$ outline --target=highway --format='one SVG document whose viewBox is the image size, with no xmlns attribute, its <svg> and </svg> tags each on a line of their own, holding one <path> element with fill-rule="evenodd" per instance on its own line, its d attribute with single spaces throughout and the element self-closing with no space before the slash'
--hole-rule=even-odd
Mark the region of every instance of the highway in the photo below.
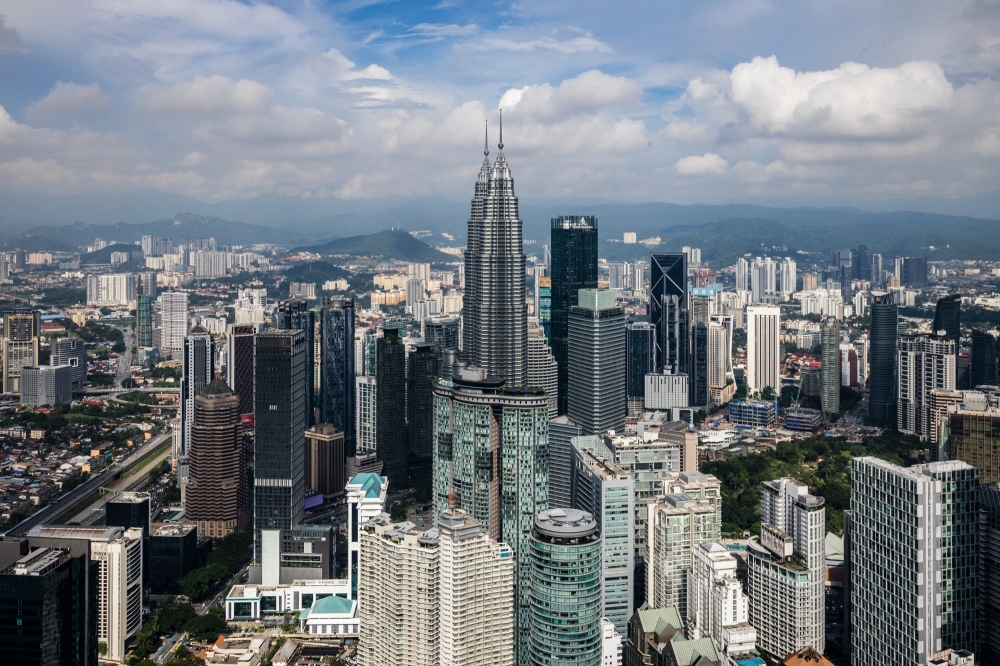
<svg viewBox="0 0 1000 666">
<path fill-rule="evenodd" d="M 66 494 L 58 496 L 50 503 L 4 533 L 9 536 L 24 536 L 36 525 L 56 522 L 66 514 L 79 502 L 102 487 L 109 486 L 141 459 L 170 438 L 171 434 L 167 432 L 152 439 L 121 461 L 122 466 L 113 465 L 102 470 Z"/>
</svg>

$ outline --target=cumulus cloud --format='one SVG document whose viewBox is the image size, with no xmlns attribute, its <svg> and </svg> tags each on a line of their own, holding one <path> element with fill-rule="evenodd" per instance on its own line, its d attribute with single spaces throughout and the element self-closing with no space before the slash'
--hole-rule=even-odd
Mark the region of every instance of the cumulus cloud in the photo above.
<svg viewBox="0 0 1000 666">
<path fill-rule="evenodd" d="M 83 112 L 104 110 L 108 105 L 108 100 L 98 83 L 83 85 L 72 82 L 65 82 L 60 81 L 55 84 L 46 97 L 42 98 L 30 105 L 25 110 L 26 117 L 33 123 L 70 119 Z"/>
<path fill-rule="evenodd" d="M 407 31 L 410 34 L 433 39 L 441 39 L 449 37 L 464 37 L 472 35 L 478 32 L 478 26 L 474 24 L 461 25 L 455 24 L 445 24 L 421 23 L 414 26 Z"/>
<path fill-rule="evenodd" d="M 500 100 L 498 107 L 545 122 L 553 122 L 578 114 L 594 113 L 599 110 L 634 106 L 642 96 L 642 88 L 638 83 L 625 77 L 610 76 L 598 70 L 590 70 L 574 78 L 565 80 L 556 88 L 547 83 L 511 89 L 504 93 Z"/>
<path fill-rule="evenodd" d="M 954 90 L 938 63 L 919 61 L 908 62 L 894 68 L 880 68 L 847 61 L 834 70 L 803 72 L 780 66 L 775 55 L 767 58 L 758 56 L 748 63 L 742 63 L 733 68 L 730 79 L 732 100 L 744 112 L 755 129 L 762 134 L 814 138 L 891 139 L 911 136 L 928 126 L 938 114 L 948 109 L 954 101 Z"/>
<path fill-rule="evenodd" d="M 197 76 L 192 81 L 182 82 L 155 93 L 145 100 L 142 106 L 146 110 L 165 115 L 190 115 L 194 116 L 214 114 L 244 114 L 261 112 L 269 107 L 273 94 L 269 86 L 247 79 L 236 81 L 221 75 L 214 75 L 209 77 Z"/>
<path fill-rule="evenodd" d="M 707 125 L 680 121 L 675 121 L 669 123 L 661 132 L 662 136 L 669 140 L 685 142 L 692 142 L 703 141 L 707 139 L 709 135 L 709 129 Z"/>
<path fill-rule="evenodd" d="M 489 37 L 477 42 L 464 44 L 456 46 L 456 50 L 490 51 L 495 50 L 501 50 L 517 52 L 532 52 L 540 50 L 553 52 L 564 55 L 569 55 L 593 53 L 610 53 L 614 50 L 607 44 L 587 33 L 581 36 L 566 40 L 559 40 L 552 37 L 544 37 L 532 40 L 518 41 L 511 39 Z"/>
<path fill-rule="evenodd" d="M 695 176 L 718 175 L 726 173 L 729 169 L 729 163 L 719 155 L 715 153 L 707 153 L 701 156 L 691 156 L 680 159 L 674 165 L 675 170 L 679 175 L 686 176 Z"/>
<path fill-rule="evenodd" d="M 18 50 L 21 46 L 21 41 L 16 29 L 7 27 L 5 23 L 4 17 L 0 17 L 0 51 L 11 50 Z"/>
</svg>

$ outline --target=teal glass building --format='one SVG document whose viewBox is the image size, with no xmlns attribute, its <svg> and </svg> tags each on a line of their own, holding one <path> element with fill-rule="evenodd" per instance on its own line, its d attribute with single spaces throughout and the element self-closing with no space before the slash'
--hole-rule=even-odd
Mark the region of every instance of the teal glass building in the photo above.
<svg viewBox="0 0 1000 666">
<path fill-rule="evenodd" d="M 600 628 L 602 576 L 601 557 L 602 540 L 597 520 L 592 514 L 580 510 L 555 508 L 538 513 L 530 540 L 531 575 L 529 597 L 531 621 L 530 626 L 529 659 L 530 666 L 599 666 L 601 659 L 601 632 Z"/>
</svg>

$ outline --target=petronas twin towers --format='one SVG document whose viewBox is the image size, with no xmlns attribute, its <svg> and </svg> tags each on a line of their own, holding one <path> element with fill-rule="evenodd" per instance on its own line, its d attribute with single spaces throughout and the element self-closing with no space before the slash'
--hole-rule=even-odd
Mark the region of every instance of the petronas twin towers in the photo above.
<svg viewBox="0 0 1000 666">
<path fill-rule="evenodd" d="M 489 376 L 505 380 L 509 387 L 526 385 L 528 356 L 527 317 L 525 298 L 525 257 L 522 244 L 522 223 L 518 215 L 518 203 L 510 170 L 504 157 L 501 124 L 499 150 L 495 163 L 490 166 L 488 146 L 484 151 L 484 161 L 476 183 L 469 221 L 465 262 L 465 292 L 463 308 L 464 357 L 469 363 L 483 367 Z"/>
</svg>

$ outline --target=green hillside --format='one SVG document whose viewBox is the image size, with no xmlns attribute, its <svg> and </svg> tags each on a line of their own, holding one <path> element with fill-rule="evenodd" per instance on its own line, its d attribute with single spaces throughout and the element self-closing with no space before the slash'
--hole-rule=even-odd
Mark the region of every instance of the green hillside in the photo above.
<svg viewBox="0 0 1000 666">
<path fill-rule="evenodd" d="M 305 251 L 323 255 L 364 257 L 416 262 L 449 263 L 456 261 L 455 257 L 438 251 L 405 231 L 397 230 L 387 230 L 368 235 L 334 239 L 317 245 L 296 248 L 296 251 Z"/>
</svg>

